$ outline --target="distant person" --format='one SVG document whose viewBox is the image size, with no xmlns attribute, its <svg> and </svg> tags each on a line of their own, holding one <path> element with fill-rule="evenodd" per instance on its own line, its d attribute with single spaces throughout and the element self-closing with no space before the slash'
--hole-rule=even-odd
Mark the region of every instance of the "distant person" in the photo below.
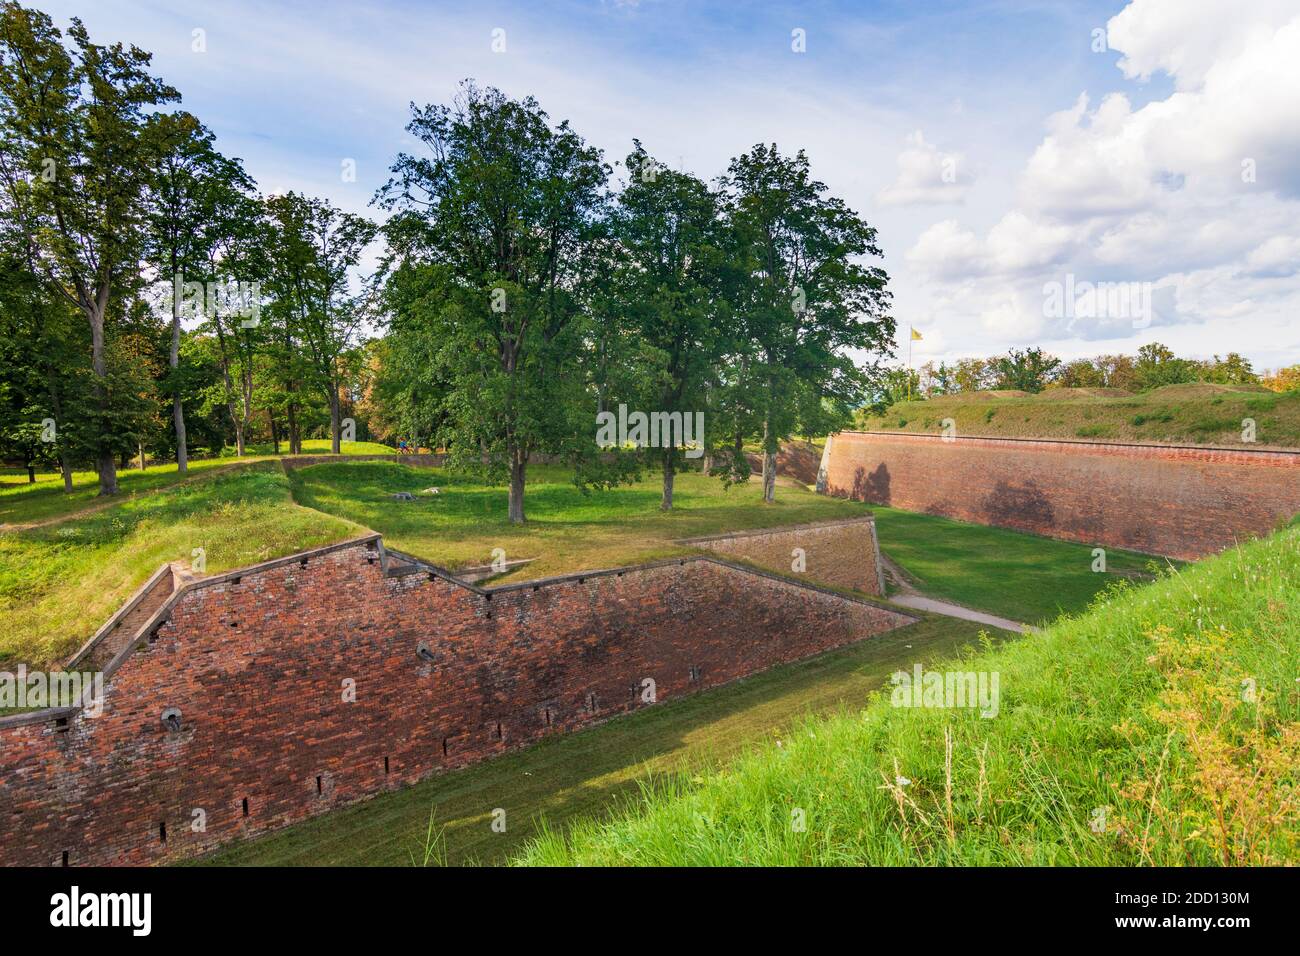
<svg viewBox="0 0 1300 956">
<path fill-rule="evenodd" d="M 403 439 L 399 440 L 399 444 L 398 448 L 399 454 L 407 454 L 407 442 Z"/>
</svg>

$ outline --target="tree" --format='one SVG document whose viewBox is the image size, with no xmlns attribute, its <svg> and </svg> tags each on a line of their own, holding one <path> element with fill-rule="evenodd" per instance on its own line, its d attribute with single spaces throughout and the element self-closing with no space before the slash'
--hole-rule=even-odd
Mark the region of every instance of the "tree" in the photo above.
<svg viewBox="0 0 1300 956">
<path fill-rule="evenodd" d="M 1055 382 L 1058 386 L 1072 388 L 1087 388 L 1104 387 L 1106 383 L 1104 370 L 1090 359 L 1076 359 L 1067 363 L 1060 368 L 1060 373 Z"/>
<path fill-rule="evenodd" d="M 312 199 L 292 192 L 268 199 L 270 277 L 267 290 L 283 320 L 304 345 L 312 380 L 321 391 L 328 405 L 333 454 L 341 453 L 341 397 L 345 355 L 357 342 L 365 314 L 365 304 L 361 295 L 354 293 L 352 275 L 377 233 L 377 225 L 363 217 L 340 211 L 324 200 Z"/>
<path fill-rule="evenodd" d="M 1222 359 L 1216 354 L 1212 361 L 1204 363 L 1202 376 L 1205 381 L 1223 384 L 1258 384 L 1261 378 L 1254 372 L 1250 361 L 1238 353 L 1230 352 Z"/>
<path fill-rule="evenodd" d="M 587 269 L 584 244 L 602 213 L 608 166 L 564 121 L 554 126 L 534 99 L 512 100 L 497 90 L 465 82 L 452 105 L 413 106 L 408 131 L 427 147 L 427 156 L 398 155 L 391 178 L 376 197 L 382 207 L 395 213 L 384 231 L 398 263 L 433 265 L 434 295 L 423 299 L 417 316 L 442 343 L 434 376 L 447 382 L 445 437 L 453 465 L 484 468 L 491 478 L 509 477 L 509 521 L 523 523 L 526 468 L 536 450 L 575 455 L 595 446 L 590 407 L 583 408 L 582 382 L 575 372 L 583 340 L 580 284 Z"/>
<path fill-rule="evenodd" d="M 1054 371 L 1061 365 L 1061 359 L 1044 353 L 1040 348 L 1034 347 L 1023 351 L 1015 349 L 1009 350 L 1006 356 L 990 359 L 989 364 L 996 372 L 997 378 L 995 387 L 999 389 L 1017 389 L 1032 393 L 1041 392 L 1052 379 Z"/>
<path fill-rule="evenodd" d="M 887 312 L 890 296 L 884 269 L 860 263 L 863 257 L 880 257 L 875 230 L 837 198 L 827 195 L 826 185 L 812 179 L 806 154 L 783 158 L 775 146 L 759 145 L 732 161 L 723 180 L 732 227 L 736 230 L 746 277 L 734 304 L 754 345 L 757 364 L 754 370 L 763 383 L 762 422 L 764 501 L 773 502 L 779 444 L 803 424 L 817 429 L 846 425 L 866 391 L 870 372 L 879 369 L 879 357 L 891 355 L 896 322 Z M 879 356 L 861 368 L 855 363 L 848 350 Z"/>
<path fill-rule="evenodd" d="M 217 278 L 214 260 L 222 249 L 222 241 L 245 222 L 256 223 L 256 212 L 242 216 L 239 201 L 253 186 L 237 160 L 229 160 L 215 151 L 213 135 L 187 112 L 154 115 L 150 126 L 159 159 L 148 197 L 148 259 L 156 271 L 158 280 L 169 287 L 171 315 L 168 389 L 171 393 L 178 471 L 183 474 L 187 471 L 188 452 L 182 396 L 185 390 L 180 366 L 181 316 L 187 305 L 186 282 L 210 283 Z M 207 301 L 206 288 L 201 298 L 206 312 L 213 304 Z M 242 430 L 236 439 L 241 455 L 243 450 Z"/>
<path fill-rule="evenodd" d="M 721 346 L 725 341 L 723 323 L 728 313 L 718 294 L 722 258 L 723 226 L 719 213 L 719 198 L 698 178 L 660 166 L 637 141 L 625 164 L 632 178 L 620 195 L 613 217 L 613 235 L 623 254 L 623 314 L 631 318 L 634 332 L 652 362 L 646 397 L 655 414 L 666 416 L 652 421 L 669 422 L 658 436 L 663 483 L 661 510 L 672 510 L 675 473 L 682 463 L 684 435 L 691 431 L 702 455 L 704 434 L 693 434 L 686 416 L 703 415 L 708 380 L 721 355 Z M 684 423 L 673 435 L 673 422 Z"/>
<path fill-rule="evenodd" d="M 155 159 L 145 111 L 180 98 L 177 92 L 147 72 L 151 56 L 135 47 L 94 45 L 80 20 L 74 18 L 67 32 L 73 49 L 65 49 L 61 35 L 47 15 L 6 0 L 0 8 L 0 174 L 8 194 L 7 210 L 21 231 L 28 267 L 84 314 L 91 332 L 91 361 L 97 417 L 93 431 L 98 437 L 95 453 L 101 496 L 117 493 L 105 338 L 107 314 L 127 298 L 139 281 L 139 265 L 144 245 L 144 198 Z"/>
<path fill-rule="evenodd" d="M 1279 369 L 1271 375 L 1266 374 L 1261 379 L 1261 384 L 1273 391 L 1277 392 L 1300 391 L 1300 365 L 1293 365 Z"/>
<path fill-rule="evenodd" d="M 954 368 L 953 376 L 957 393 L 967 393 L 989 389 L 992 385 L 995 373 L 990 367 L 990 361 L 980 358 L 966 358 L 958 360 Z"/>
<path fill-rule="evenodd" d="M 1146 391 L 1167 385 L 1188 383 L 1196 381 L 1200 370 L 1194 362 L 1178 358 L 1170 349 L 1159 343 L 1151 343 L 1140 347 L 1133 372 L 1136 387 L 1138 391 Z"/>
</svg>

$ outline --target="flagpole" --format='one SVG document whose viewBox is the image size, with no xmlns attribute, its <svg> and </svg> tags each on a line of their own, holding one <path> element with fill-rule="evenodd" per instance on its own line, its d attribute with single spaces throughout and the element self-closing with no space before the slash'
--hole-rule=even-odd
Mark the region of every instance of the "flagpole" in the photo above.
<svg viewBox="0 0 1300 956">
<path fill-rule="evenodd" d="M 914 328 L 909 325 L 909 344 L 907 368 L 908 372 L 908 398 L 910 401 L 911 395 L 911 376 L 910 376 L 912 357 L 912 343 L 914 339 Z"/>
</svg>

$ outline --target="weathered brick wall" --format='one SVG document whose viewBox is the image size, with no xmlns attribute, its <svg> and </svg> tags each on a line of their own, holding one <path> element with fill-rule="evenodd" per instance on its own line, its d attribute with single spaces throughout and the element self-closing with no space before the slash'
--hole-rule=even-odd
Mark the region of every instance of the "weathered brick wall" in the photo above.
<svg viewBox="0 0 1300 956">
<path fill-rule="evenodd" d="M 350 802 L 643 706 L 643 680 L 652 679 L 660 702 L 848 643 L 911 621 L 885 608 L 705 558 L 480 590 L 416 565 L 385 561 L 381 543 L 371 538 L 186 585 L 163 608 L 167 621 L 111 674 L 102 716 L 36 720 L 0 727 L 0 864 L 93 864 L 144 863 L 193 855 L 227 841 L 272 829 Z M 165 729 L 160 716 L 170 706 L 182 711 L 181 730 Z M 196 810 L 202 811 L 206 830 L 195 833 Z M 416 653 L 423 642 L 432 661 Z"/>
<path fill-rule="evenodd" d="M 826 463 L 828 493 L 990 525 L 1004 526 L 1082 542 L 1189 559 L 1216 552 L 1245 537 L 1266 534 L 1300 511 L 1300 452 L 1205 449 L 1193 447 L 1013 439 L 961 438 L 945 442 L 938 436 L 848 432 L 833 436 Z"/>
<path fill-rule="evenodd" d="M 819 583 L 875 595 L 882 594 L 878 556 L 878 547 L 873 517 L 865 517 L 751 531 L 684 540 L 679 543 L 691 545 L 750 562 L 779 572 Z M 803 570 L 798 570 L 795 549 L 802 549 Z"/>
</svg>

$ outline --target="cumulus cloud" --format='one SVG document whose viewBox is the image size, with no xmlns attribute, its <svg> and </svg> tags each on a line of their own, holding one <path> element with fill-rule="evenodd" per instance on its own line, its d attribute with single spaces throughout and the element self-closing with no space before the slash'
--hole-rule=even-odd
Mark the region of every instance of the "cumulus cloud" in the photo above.
<svg viewBox="0 0 1300 956">
<path fill-rule="evenodd" d="M 982 233 L 951 218 L 925 229 L 907 253 L 907 262 L 937 284 L 966 319 L 999 334 L 1082 340 L 1125 334 L 1113 317 L 1061 318 L 1043 314 L 1041 288 L 1068 276 L 1091 282 L 1138 281 L 1157 291 L 1153 326 L 1209 325 L 1224 350 L 1240 345 L 1233 326 L 1250 315 L 1267 324 L 1300 311 L 1300 248 L 1293 224 L 1300 220 L 1300 12 L 1294 0 L 1261 0 L 1247 4 L 1214 0 L 1134 0 L 1108 23 L 1108 40 L 1125 80 L 1139 84 L 1161 71 L 1173 77 L 1174 91 L 1137 108 L 1125 92 L 1109 93 L 1096 102 L 1085 91 L 1068 107 L 1046 118 L 1044 137 L 1028 158 L 1017 185 L 1015 204 Z M 1129 334 L 1146 336 L 1146 325 L 1137 325 Z"/>
<path fill-rule="evenodd" d="M 877 201 L 884 205 L 909 205 L 961 203 L 972 179 L 961 153 L 953 152 L 942 152 L 933 144 L 926 141 L 922 132 L 918 130 L 908 136 L 906 145 L 897 158 L 898 172 L 896 181 L 876 195 Z"/>
</svg>

